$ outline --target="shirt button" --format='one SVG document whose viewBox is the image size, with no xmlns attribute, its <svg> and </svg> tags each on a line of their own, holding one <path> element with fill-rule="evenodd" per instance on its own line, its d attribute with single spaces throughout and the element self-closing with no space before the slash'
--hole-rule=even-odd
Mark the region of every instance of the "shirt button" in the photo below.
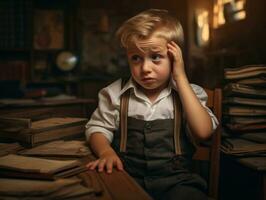
<svg viewBox="0 0 266 200">
<path fill-rule="evenodd" d="M 151 125 L 148 121 L 146 124 L 145 122 L 145 128 L 147 129 L 151 129 Z"/>
</svg>

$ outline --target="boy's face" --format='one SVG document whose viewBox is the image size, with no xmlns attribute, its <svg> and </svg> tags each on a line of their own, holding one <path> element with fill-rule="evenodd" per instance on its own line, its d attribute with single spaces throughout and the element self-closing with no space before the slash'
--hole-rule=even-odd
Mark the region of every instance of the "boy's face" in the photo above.
<svg viewBox="0 0 266 200">
<path fill-rule="evenodd" d="M 167 86 L 169 78 L 171 74 L 171 61 L 168 55 L 167 45 L 167 41 L 165 39 L 154 36 L 149 37 L 151 38 L 137 41 L 137 45 L 131 46 L 127 49 L 127 55 L 129 63 L 132 76 L 137 83 L 142 86 L 143 90 L 161 90 Z"/>
</svg>

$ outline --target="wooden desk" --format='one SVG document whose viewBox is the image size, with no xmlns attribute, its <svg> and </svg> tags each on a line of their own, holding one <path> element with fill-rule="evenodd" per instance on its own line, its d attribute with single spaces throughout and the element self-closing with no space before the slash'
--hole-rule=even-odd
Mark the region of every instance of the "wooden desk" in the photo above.
<svg viewBox="0 0 266 200">
<path fill-rule="evenodd" d="M 32 99 L 24 100 L 10 100 L 10 103 L 6 102 L 7 103 L 0 103 L 0 116 L 13 117 L 30 118 L 34 120 L 52 117 L 89 117 L 96 107 L 98 102 L 94 99 L 82 99 L 76 98 L 78 99 L 60 100 L 30 100 Z"/>
<path fill-rule="evenodd" d="M 117 171 L 115 168 L 112 173 L 108 175 L 105 171 L 100 173 L 94 170 L 90 170 L 84 171 L 76 175 L 75 176 L 82 180 L 81 184 L 90 188 L 94 188 L 94 194 L 81 199 L 84 200 L 151 200 L 151 198 L 126 172 Z M 71 160 L 76 159 L 80 160 L 85 166 L 89 161 L 94 159 L 93 155 L 89 155 L 80 159 L 71 157 L 47 157 L 48 159 L 67 160 Z M 26 150 L 22 147 L 18 149 L 11 152 L 8 153 L 15 153 L 21 150 Z M 5 153 L 0 156 L 6 155 Z"/>
<path fill-rule="evenodd" d="M 84 184 L 92 187 L 97 191 L 99 195 L 96 195 L 96 200 L 151 200 L 151 197 L 137 184 L 133 178 L 129 176 L 126 172 L 117 171 L 115 168 L 111 174 L 107 174 L 106 172 L 102 172 L 100 173 L 95 171 L 91 171 L 89 170 L 85 172 L 79 174 L 78 177 L 82 179 Z M 90 159 L 91 161 L 91 156 L 82 160 L 84 161 L 82 162 L 87 163 Z"/>
<path fill-rule="evenodd" d="M 220 192 L 221 196 L 220 200 L 233 200 L 237 199 L 246 200 L 266 200 L 266 157 L 261 157 L 257 158 L 253 157 L 243 158 L 238 158 L 233 156 L 222 154 L 221 159 L 221 190 Z M 264 163 L 264 167 L 256 161 L 255 160 L 259 161 L 260 163 Z"/>
<path fill-rule="evenodd" d="M 33 119 L 37 119 L 51 117 L 64 117 L 68 116 L 77 117 L 82 117 L 86 116 L 88 117 L 97 105 L 97 101 L 90 99 L 73 99 L 75 100 L 59 101 L 36 101 L 22 102 L 19 104 L 2 106 L 0 109 L 0 115 L 4 116 L 13 117 L 26 117 Z M 149 200 L 151 199 L 145 191 L 125 172 L 119 172 L 114 170 L 112 174 L 108 174 L 104 172 L 99 173 L 95 171 L 89 171 L 83 172 L 77 175 L 77 176 L 83 180 L 83 184 L 94 188 L 98 191 L 98 195 L 95 196 L 94 200 Z M 94 158 L 89 156 L 81 160 L 85 163 Z"/>
</svg>

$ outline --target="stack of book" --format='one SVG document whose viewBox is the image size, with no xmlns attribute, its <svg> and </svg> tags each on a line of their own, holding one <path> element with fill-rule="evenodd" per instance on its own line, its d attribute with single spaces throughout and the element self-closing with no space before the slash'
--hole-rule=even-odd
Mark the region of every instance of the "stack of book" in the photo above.
<svg viewBox="0 0 266 200">
<path fill-rule="evenodd" d="M 32 156 L 55 157 L 82 157 L 87 156 L 92 154 L 92 153 L 88 145 L 85 141 L 72 140 L 68 141 L 60 140 L 50 142 L 31 148 L 22 150 L 17 153 L 21 155 Z"/>
<path fill-rule="evenodd" d="M 18 151 L 23 149 L 23 148 L 20 144 L 16 142 L 17 143 L 0 143 L 0 156 L 8 155 L 8 154 L 17 152 Z"/>
<path fill-rule="evenodd" d="M 231 137 L 237 137 L 246 140 L 260 144 L 262 143 L 266 143 L 266 76 L 266 65 L 249 65 L 236 68 L 225 68 L 224 75 L 226 83 L 223 92 L 223 124 L 227 133 Z M 231 144 L 234 140 L 238 141 L 238 138 L 230 139 Z M 224 144 L 229 142 L 224 141 Z M 242 152 L 245 151 L 241 149 Z M 223 146 L 226 148 L 226 145 Z M 265 150 L 266 153 L 266 147 Z"/>
<path fill-rule="evenodd" d="M 36 146 L 42 143 L 65 138 L 76 138 L 84 136 L 85 128 L 85 124 L 87 123 L 87 119 L 85 118 L 61 117 L 51 118 L 35 121 L 31 121 L 31 119 L 23 118 L 14 118 L 0 117 L 0 140 L 5 141 L 3 142 L 10 141 L 21 142 L 21 143 L 31 147 Z"/>
<path fill-rule="evenodd" d="M 46 180 L 40 180 L 22 179 L 18 179 L 0 178 L 0 199 L 13 200 L 30 199 L 34 200 L 55 199 L 76 199 L 81 200 L 90 199 L 94 199 L 94 192 L 93 188 L 89 188 L 81 185 L 80 180 L 76 179 L 68 179 Z"/>
<path fill-rule="evenodd" d="M 81 180 L 74 177 L 68 178 L 86 170 L 85 166 L 82 166 L 78 160 L 59 160 L 28 157 L 12 154 L 0 157 L 0 195 L 0 199 L 41 199 L 85 199 L 94 193 L 93 188 L 85 187 L 81 185 Z"/>
<path fill-rule="evenodd" d="M 0 175 L 3 177 L 15 177 L 24 178 L 41 179 L 52 180 L 58 178 L 64 178 L 72 176 L 81 172 L 85 171 L 87 169 L 77 160 L 59 160 L 39 158 L 33 157 L 22 156 L 20 155 L 10 154 L 0 158 Z"/>
</svg>

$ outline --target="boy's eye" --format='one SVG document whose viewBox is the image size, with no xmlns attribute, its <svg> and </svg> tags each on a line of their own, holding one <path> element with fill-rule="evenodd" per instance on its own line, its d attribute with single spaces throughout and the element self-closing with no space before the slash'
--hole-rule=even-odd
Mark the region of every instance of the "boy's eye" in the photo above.
<svg viewBox="0 0 266 200">
<path fill-rule="evenodd" d="M 138 55 L 132 55 L 131 57 L 131 61 L 135 62 L 139 62 L 141 59 L 142 58 Z"/>
<path fill-rule="evenodd" d="M 154 61 L 160 61 L 161 57 L 161 55 L 157 54 L 153 54 L 152 56 L 151 54 L 151 59 Z"/>
</svg>

